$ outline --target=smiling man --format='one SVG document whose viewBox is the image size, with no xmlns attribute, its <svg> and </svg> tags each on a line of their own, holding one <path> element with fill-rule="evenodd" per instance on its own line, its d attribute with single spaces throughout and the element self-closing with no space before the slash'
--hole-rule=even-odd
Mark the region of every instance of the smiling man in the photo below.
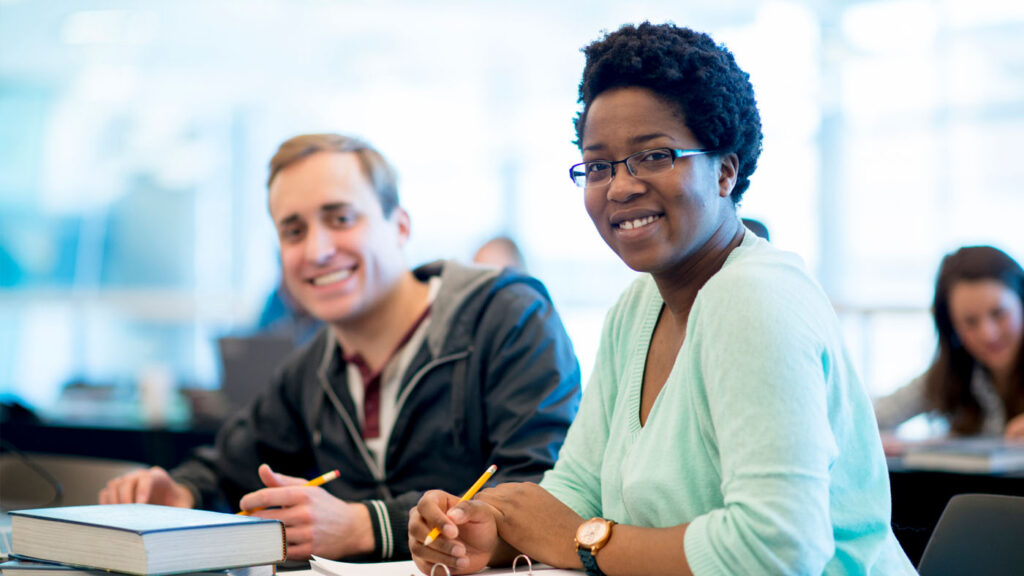
<svg viewBox="0 0 1024 576">
<path fill-rule="evenodd" d="M 327 325 L 314 340 L 279 370 L 267 391 L 223 426 L 215 446 L 199 450 L 192 459 L 168 473 L 158 466 L 113 480 L 100 494 L 101 502 L 146 502 L 189 507 L 257 510 L 254 515 L 282 520 L 286 526 L 289 558 L 408 558 L 408 512 L 426 489 L 462 491 L 490 464 L 498 465 L 497 481 L 537 480 L 552 464 L 579 405 L 580 371 L 569 340 L 544 287 L 537 280 L 515 272 L 469 268 L 445 260 L 409 270 L 402 250 L 410 235 L 410 216 L 399 204 L 394 171 L 378 152 L 360 140 L 333 134 L 298 135 L 282 144 L 270 163 L 269 208 L 280 242 L 283 282 L 302 306 Z M 321 487 L 304 486 L 305 480 L 332 469 L 340 470 L 340 478 Z"/>
</svg>

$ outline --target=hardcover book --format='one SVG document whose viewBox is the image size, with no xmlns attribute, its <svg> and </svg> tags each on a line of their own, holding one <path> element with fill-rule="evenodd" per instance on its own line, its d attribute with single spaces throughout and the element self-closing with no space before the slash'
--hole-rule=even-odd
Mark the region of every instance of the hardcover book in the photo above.
<svg viewBox="0 0 1024 576">
<path fill-rule="evenodd" d="M 0 575 L 7 576 L 118 576 L 119 573 L 87 568 L 81 568 L 64 564 L 20 559 L 14 559 L 4 562 L 0 562 Z M 186 573 L 190 576 L 274 576 L 277 568 L 272 564 L 268 564 L 221 570 Z"/>
<path fill-rule="evenodd" d="M 216 570 L 275 563 L 286 559 L 285 527 L 279 521 L 207 511 L 145 504 L 113 504 L 12 511 L 12 553 L 21 557 L 144 576 Z"/>
</svg>

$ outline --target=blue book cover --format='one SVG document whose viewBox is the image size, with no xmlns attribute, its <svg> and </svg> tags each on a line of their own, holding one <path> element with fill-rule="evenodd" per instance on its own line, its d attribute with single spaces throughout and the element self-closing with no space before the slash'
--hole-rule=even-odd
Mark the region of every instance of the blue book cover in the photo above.
<svg viewBox="0 0 1024 576">
<path fill-rule="evenodd" d="M 183 530 L 242 524 L 265 523 L 273 523 L 277 521 L 248 516 L 243 516 L 203 510 L 180 508 L 148 504 L 115 504 L 60 507 L 14 511 L 8 512 L 12 517 L 23 516 L 46 520 L 50 520 L 129 531 L 139 534 L 172 530 Z"/>
</svg>

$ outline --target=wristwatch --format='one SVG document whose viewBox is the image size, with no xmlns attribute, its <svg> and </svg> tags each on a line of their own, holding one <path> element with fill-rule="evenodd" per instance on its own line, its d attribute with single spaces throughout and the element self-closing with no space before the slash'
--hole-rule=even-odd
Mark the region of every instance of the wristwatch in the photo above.
<svg viewBox="0 0 1024 576">
<path fill-rule="evenodd" d="M 579 557 L 588 576 L 605 576 L 598 566 L 596 559 L 597 552 L 606 545 L 611 536 L 614 521 L 596 517 L 582 523 L 577 530 L 575 541 Z"/>
</svg>

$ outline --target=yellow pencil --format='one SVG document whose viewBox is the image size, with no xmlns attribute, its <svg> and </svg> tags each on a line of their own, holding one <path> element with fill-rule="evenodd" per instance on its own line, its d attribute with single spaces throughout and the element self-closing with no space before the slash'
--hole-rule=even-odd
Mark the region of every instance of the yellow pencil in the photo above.
<svg viewBox="0 0 1024 576">
<path fill-rule="evenodd" d="M 470 500 L 483 486 L 491 476 L 495 473 L 497 469 L 496 465 L 491 465 L 465 493 L 460 499 L 460 502 Z M 440 535 L 441 527 L 434 527 L 424 541 L 424 546 L 428 545 L 436 539 Z"/>
<path fill-rule="evenodd" d="M 339 477 L 339 470 L 336 469 L 312 479 L 305 483 L 305 486 L 320 486 Z M 265 507 L 258 507 L 250 510 L 243 510 L 237 513 L 239 515 L 245 515 L 247 516 L 254 512 L 265 510 Z"/>
</svg>

